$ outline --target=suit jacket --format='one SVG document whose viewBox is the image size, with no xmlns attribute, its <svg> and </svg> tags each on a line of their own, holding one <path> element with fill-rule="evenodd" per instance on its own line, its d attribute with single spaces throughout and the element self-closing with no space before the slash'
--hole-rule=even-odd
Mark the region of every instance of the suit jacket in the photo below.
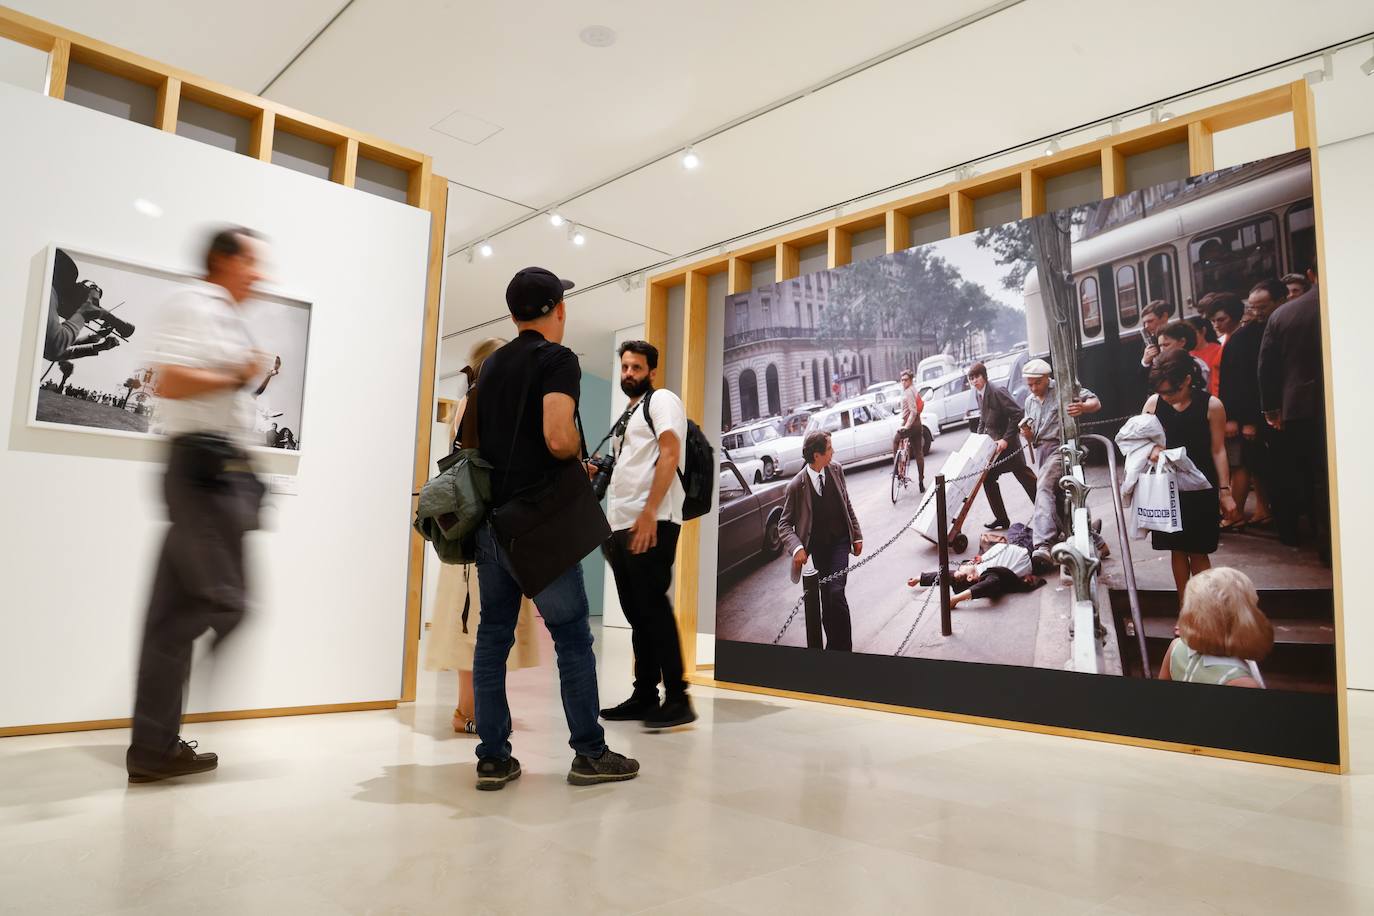
<svg viewBox="0 0 1374 916">
<path fill-rule="evenodd" d="M 1264 330 L 1258 358 L 1261 405 L 1264 411 L 1280 410 L 1283 421 L 1315 419 L 1324 415 L 1319 290 L 1314 288 L 1281 306 L 1271 314 Z"/>
<path fill-rule="evenodd" d="M 1012 448 L 1019 447 L 1018 428 L 1024 412 L 1005 389 L 988 381 L 982 395 L 980 428 L 983 433 L 995 439 L 1006 439 Z"/>
<path fill-rule="evenodd" d="M 1266 325 L 1253 322 L 1243 325 L 1231 333 L 1224 347 L 1221 362 L 1221 374 L 1218 395 L 1224 406 L 1228 420 L 1263 427 L 1263 419 L 1260 403 L 1258 368 L 1259 352 Z"/>
<path fill-rule="evenodd" d="M 806 547 L 810 539 L 813 514 L 813 499 L 818 498 L 809 477 L 807 468 L 803 467 L 787 485 L 783 511 L 778 528 L 786 552 L 789 556 L 795 553 L 798 547 Z M 846 511 L 851 549 L 854 542 L 862 540 L 862 534 L 849 497 L 843 470 L 839 463 L 832 461 L 825 471 L 828 478 L 828 484 L 836 486 Z"/>
</svg>

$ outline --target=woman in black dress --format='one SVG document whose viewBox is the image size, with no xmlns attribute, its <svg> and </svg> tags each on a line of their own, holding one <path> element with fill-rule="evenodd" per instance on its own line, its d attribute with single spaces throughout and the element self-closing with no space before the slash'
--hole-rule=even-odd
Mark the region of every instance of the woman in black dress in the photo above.
<svg viewBox="0 0 1374 916">
<path fill-rule="evenodd" d="M 1187 455 L 1213 486 L 1209 490 L 1179 491 L 1183 530 L 1175 533 L 1152 532 L 1153 549 L 1171 551 L 1172 569 L 1180 599 L 1190 576 L 1210 568 L 1209 555 L 1217 549 L 1221 515 L 1233 516 L 1237 506 L 1231 494 L 1225 439 L 1226 413 L 1221 401 L 1198 388 L 1198 369 L 1191 354 L 1178 350 L 1161 355 L 1149 374 L 1149 382 L 1155 393 L 1145 403 L 1143 412 L 1154 414 L 1162 425 L 1166 439 L 1165 447 L 1155 446 L 1149 460 L 1156 463 L 1162 450 L 1184 447 Z"/>
</svg>

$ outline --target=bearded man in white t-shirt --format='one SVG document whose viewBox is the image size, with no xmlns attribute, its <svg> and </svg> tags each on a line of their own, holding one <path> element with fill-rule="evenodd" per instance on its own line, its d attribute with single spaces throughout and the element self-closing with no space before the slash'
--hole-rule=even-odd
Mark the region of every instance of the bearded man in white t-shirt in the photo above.
<svg viewBox="0 0 1374 916">
<path fill-rule="evenodd" d="M 697 718 L 687 694 L 677 622 L 668 594 L 683 510 L 684 492 L 681 480 L 687 427 L 684 407 L 678 396 L 669 390 L 652 388 L 658 362 L 658 349 L 646 341 L 625 341 L 619 348 L 622 391 L 631 399 L 623 426 L 615 438 L 616 462 L 607 493 L 607 516 L 613 533 L 604 550 L 614 576 L 621 606 L 632 627 L 635 659 L 634 688 L 630 699 L 600 712 L 606 720 L 641 720 L 648 729 L 663 729 L 689 723 Z M 660 705 L 658 683 L 664 684 L 664 700 Z"/>
</svg>

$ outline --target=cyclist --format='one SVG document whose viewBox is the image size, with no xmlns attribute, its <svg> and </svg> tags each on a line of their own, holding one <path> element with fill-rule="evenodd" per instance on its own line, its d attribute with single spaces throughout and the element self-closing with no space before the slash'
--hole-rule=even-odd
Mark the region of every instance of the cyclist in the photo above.
<svg viewBox="0 0 1374 916">
<path fill-rule="evenodd" d="M 893 444 L 894 452 L 898 449 L 903 439 L 907 439 L 909 460 L 914 458 L 917 467 L 920 492 L 925 492 L 926 488 L 924 476 L 924 454 L 921 415 L 923 408 L 923 402 L 913 385 L 913 373 L 908 369 L 903 369 L 899 376 L 902 387 L 901 401 L 902 413 L 902 425 L 894 436 Z"/>
</svg>

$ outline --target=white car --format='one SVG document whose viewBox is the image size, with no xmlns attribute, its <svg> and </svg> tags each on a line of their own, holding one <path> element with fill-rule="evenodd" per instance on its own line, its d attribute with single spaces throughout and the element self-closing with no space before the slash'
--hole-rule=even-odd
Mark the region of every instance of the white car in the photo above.
<svg viewBox="0 0 1374 916">
<path fill-rule="evenodd" d="M 777 427 L 781 421 L 774 417 L 734 428 L 722 435 L 720 445 L 732 455 L 738 467 L 741 460 L 756 459 L 762 463 L 765 479 L 789 476 L 800 470 L 803 464 L 801 451 L 803 439 L 799 436 L 781 436 Z"/>
<path fill-rule="evenodd" d="M 900 401 L 902 389 L 900 381 L 889 381 L 869 385 L 865 391 L 865 395 L 872 395 L 879 402 Z"/>
<path fill-rule="evenodd" d="M 752 458 L 740 458 L 736 456 L 727 449 L 723 449 L 723 460 L 732 462 L 742 478 L 752 484 L 757 485 L 767 482 L 769 478 L 764 472 L 764 465 L 760 460 Z"/>
<path fill-rule="evenodd" d="M 822 431 L 830 433 L 835 459 L 846 466 L 884 459 L 892 456 L 894 439 L 901 426 L 900 412 L 894 413 L 889 402 L 879 403 L 870 395 L 843 401 L 812 416 L 806 432 Z M 928 411 L 923 411 L 922 420 L 924 429 L 923 448 L 927 454 L 940 421 Z"/>
</svg>

